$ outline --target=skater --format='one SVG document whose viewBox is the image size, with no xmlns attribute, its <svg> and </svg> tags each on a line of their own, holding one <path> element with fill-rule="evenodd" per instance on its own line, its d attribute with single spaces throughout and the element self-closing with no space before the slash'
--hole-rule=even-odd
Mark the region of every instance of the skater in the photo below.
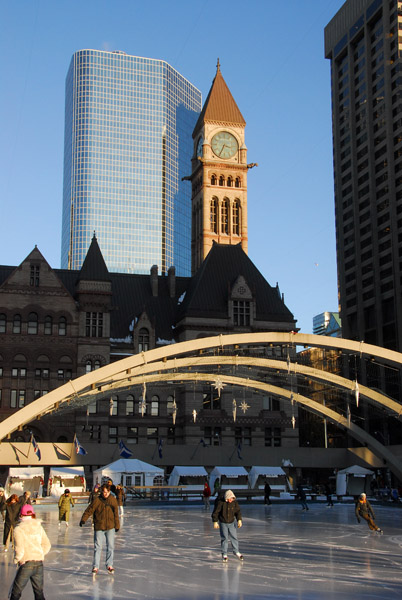
<svg viewBox="0 0 402 600">
<path fill-rule="evenodd" d="M 31 505 L 32 505 L 31 493 L 30 491 L 26 491 L 19 497 L 19 501 L 20 501 L 22 506 L 26 504 Z"/>
<path fill-rule="evenodd" d="M 327 499 L 327 507 L 333 507 L 334 505 L 332 499 L 332 493 L 329 484 L 325 484 L 325 492 Z"/>
<path fill-rule="evenodd" d="M 118 484 L 116 487 L 116 496 L 118 507 L 119 513 L 119 517 L 123 517 L 124 515 L 124 506 L 126 499 L 126 494 L 122 485 Z"/>
<path fill-rule="evenodd" d="M 19 567 L 12 586 L 10 596 L 10 600 L 19 600 L 26 585 L 30 579 L 34 593 L 35 600 L 45 600 L 43 589 L 43 564 L 44 556 L 49 552 L 51 545 L 49 540 L 40 522 L 36 520 L 34 509 L 30 504 L 24 504 L 21 509 L 20 520 L 15 528 L 15 561 Z"/>
<path fill-rule="evenodd" d="M 6 513 L 4 525 L 3 536 L 4 551 L 7 552 L 10 541 L 14 548 L 14 539 L 13 532 L 14 528 L 18 522 L 19 514 L 21 507 L 21 502 L 16 494 L 12 494 L 6 501 Z"/>
<path fill-rule="evenodd" d="M 94 528 L 94 551 L 92 572 L 95 576 L 99 570 L 101 552 L 104 539 L 106 543 L 106 567 L 109 573 L 113 574 L 115 570 L 113 566 L 114 550 L 114 541 L 115 535 L 120 529 L 117 500 L 111 493 L 109 486 L 106 484 L 101 485 L 101 494 L 87 507 L 82 516 L 79 524 L 81 528 L 88 518 L 92 515 Z"/>
<path fill-rule="evenodd" d="M 266 504 L 271 505 L 272 503 L 270 500 L 271 491 L 272 491 L 268 481 L 267 480 L 264 487 L 264 504 Z"/>
<path fill-rule="evenodd" d="M 65 489 L 65 493 L 61 495 L 58 503 L 59 511 L 59 521 L 58 526 L 60 527 L 62 521 L 66 522 L 66 527 L 70 526 L 68 522 L 69 521 L 70 511 L 71 506 L 74 508 L 75 502 L 71 495 L 69 489 Z"/>
<path fill-rule="evenodd" d="M 221 485 L 219 477 L 218 476 L 215 480 L 214 485 L 214 491 L 213 495 L 217 494 L 216 495 L 218 496 L 221 489 Z"/>
<path fill-rule="evenodd" d="M 296 499 L 297 497 L 300 501 L 302 508 L 302 510 L 309 510 L 306 500 L 306 495 L 302 485 L 298 485 L 297 490 L 297 494 Z"/>
<path fill-rule="evenodd" d="M 230 537 L 234 555 L 242 561 L 244 556 L 240 553 L 237 535 L 237 528 L 242 527 L 242 518 L 240 508 L 235 496 L 231 490 L 226 490 L 223 500 L 219 500 L 212 514 L 213 527 L 216 529 L 220 528 L 221 546 L 222 558 L 223 562 L 228 562 L 228 543 Z"/>
<path fill-rule="evenodd" d="M 6 510 L 6 501 L 4 493 L 4 488 L 2 487 L 0 487 L 0 512 L 4 522 L 5 518 Z"/>
<path fill-rule="evenodd" d="M 378 527 L 374 521 L 375 517 L 374 512 L 369 501 L 368 501 L 365 493 L 361 493 L 359 498 L 356 504 L 355 511 L 358 523 L 360 523 L 360 516 L 367 521 L 370 530 L 375 531 L 382 533 L 382 530 Z"/>
<path fill-rule="evenodd" d="M 205 481 L 204 485 L 203 494 L 202 492 L 204 505 L 205 510 L 208 510 L 210 507 L 210 502 L 211 490 L 209 485 L 207 481 Z"/>
</svg>

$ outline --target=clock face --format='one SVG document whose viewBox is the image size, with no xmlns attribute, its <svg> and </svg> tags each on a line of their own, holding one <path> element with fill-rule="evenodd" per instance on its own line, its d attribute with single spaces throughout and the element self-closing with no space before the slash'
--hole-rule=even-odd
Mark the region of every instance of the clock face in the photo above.
<svg viewBox="0 0 402 600">
<path fill-rule="evenodd" d="M 229 132 L 221 131 L 214 136 L 211 143 L 213 152 L 219 157 L 226 159 L 230 158 L 234 156 L 238 150 L 238 144 L 236 138 L 231 134 Z"/>
<path fill-rule="evenodd" d="M 204 138 L 200 137 L 197 144 L 196 155 L 196 157 L 202 157 L 203 155 L 203 139 Z"/>
</svg>

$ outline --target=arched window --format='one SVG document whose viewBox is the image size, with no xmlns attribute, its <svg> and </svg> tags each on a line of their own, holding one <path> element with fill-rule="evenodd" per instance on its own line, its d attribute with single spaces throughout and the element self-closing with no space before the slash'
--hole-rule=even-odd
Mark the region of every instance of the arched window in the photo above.
<svg viewBox="0 0 402 600">
<path fill-rule="evenodd" d="M 228 225 L 229 205 L 229 201 L 226 197 L 222 202 L 221 209 L 221 233 L 224 234 L 228 234 Z"/>
<path fill-rule="evenodd" d="M 92 370 L 92 362 L 91 360 L 87 360 L 85 365 L 85 369 L 86 373 L 90 373 Z"/>
<path fill-rule="evenodd" d="M 61 318 L 60 316 L 58 327 L 58 335 L 61 336 L 65 336 L 67 332 L 67 322 L 66 318 L 62 316 Z"/>
<path fill-rule="evenodd" d="M 6 316 L 4 313 L 1 313 L 0 316 L 0 333 L 6 333 L 6 325 L 7 321 Z"/>
<path fill-rule="evenodd" d="M 217 217 L 218 199 L 215 197 L 211 199 L 210 204 L 210 228 L 211 232 L 216 233 L 217 233 Z"/>
<path fill-rule="evenodd" d="M 236 188 L 240 188 L 241 186 L 241 181 L 239 177 L 236 177 L 235 182 L 235 186 Z"/>
<path fill-rule="evenodd" d="M 227 180 L 227 185 L 228 187 L 232 187 L 233 185 L 233 179 L 230 175 Z"/>
<path fill-rule="evenodd" d="M 222 174 L 219 178 L 219 186 L 221 186 L 221 187 L 225 185 L 225 180 L 223 175 Z"/>
<path fill-rule="evenodd" d="M 20 334 L 21 332 L 21 316 L 20 314 L 16 314 L 13 318 L 13 333 L 16 334 Z"/>
<path fill-rule="evenodd" d="M 38 332 L 38 314 L 33 312 L 29 314 L 28 319 L 28 328 L 27 333 L 30 334 L 36 335 Z"/>
<path fill-rule="evenodd" d="M 101 367 L 101 363 L 98 359 L 94 361 L 94 370 L 96 370 L 100 368 Z"/>
<path fill-rule="evenodd" d="M 44 334 L 47 335 L 51 335 L 52 333 L 53 320 L 51 316 L 49 315 L 48 314 L 45 318 L 44 327 Z"/>
<path fill-rule="evenodd" d="M 145 352 L 149 350 L 149 331 L 145 328 L 141 328 L 139 332 L 139 337 L 138 348 L 139 352 Z"/>
<path fill-rule="evenodd" d="M 211 177 L 211 185 L 216 185 L 217 181 L 217 179 L 215 175 L 213 174 Z"/>
<path fill-rule="evenodd" d="M 233 229 L 232 233 L 235 235 L 240 235 L 240 203 L 238 199 L 237 199 L 233 202 L 233 206 L 232 219 Z"/>
<path fill-rule="evenodd" d="M 159 398 L 157 395 L 153 395 L 155 396 L 152 396 L 151 405 L 151 416 L 159 416 Z"/>
</svg>

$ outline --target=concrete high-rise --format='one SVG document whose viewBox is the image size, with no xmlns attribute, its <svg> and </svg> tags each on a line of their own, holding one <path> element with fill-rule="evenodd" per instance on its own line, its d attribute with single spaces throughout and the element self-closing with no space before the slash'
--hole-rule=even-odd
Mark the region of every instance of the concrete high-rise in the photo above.
<svg viewBox="0 0 402 600">
<path fill-rule="evenodd" d="M 65 136 L 61 267 L 72 269 L 80 269 L 95 232 L 109 271 L 146 274 L 155 263 L 163 274 L 174 264 L 177 275 L 188 276 L 191 270 L 191 193 L 189 185 L 181 179 L 189 173 L 193 151 L 192 133 L 201 109 L 201 93 L 187 80 L 164 61 L 131 56 L 124 53 L 93 50 L 80 50 L 73 55 L 66 81 Z"/>
<path fill-rule="evenodd" d="M 347 0 L 325 29 L 325 55 L 331 62 L 336 231 L 340 309 L 343 337 L 355 339 L 402 351 L 402 72 L 402 2 L 395 0 Z M 388 393 L 394 394 L 391 385 Z"/>
</svg>

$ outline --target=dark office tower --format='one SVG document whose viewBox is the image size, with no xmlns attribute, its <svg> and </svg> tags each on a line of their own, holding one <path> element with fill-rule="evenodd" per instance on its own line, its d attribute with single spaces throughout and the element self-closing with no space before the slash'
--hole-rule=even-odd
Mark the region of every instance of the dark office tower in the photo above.
<svg viewBox="0 0 402 600">
<path fill-rule="evenodd" d="M 125 273 L 147 273 L 154 264 L 164 273 L 174 264 L 178 275 L 189 276 L 191 267 L 191 192 L 189 184 L 181 179 L 190 172 L 193 150 L 192 133 L 201 108 L 201 93 L 165 61 L 132 56 L 123 53 L 94 50 L 80 50 L 73 55 L 66 81 L 65 138 L 62 240 L 62 268 L 80 269 L 95 232 L 109 271 Z"/>
<path fill-rule="evenodd" d="M 337 254 L 340 307 L 343 337 L 359 340 L 402 351 L 402 313 L 401 290 L 402 264 L 402 61 L 402 2 L 395 0 L 348 0 L 325 28 L 325 55 L 331 62 L 333 136 Z"/>
</svg>

